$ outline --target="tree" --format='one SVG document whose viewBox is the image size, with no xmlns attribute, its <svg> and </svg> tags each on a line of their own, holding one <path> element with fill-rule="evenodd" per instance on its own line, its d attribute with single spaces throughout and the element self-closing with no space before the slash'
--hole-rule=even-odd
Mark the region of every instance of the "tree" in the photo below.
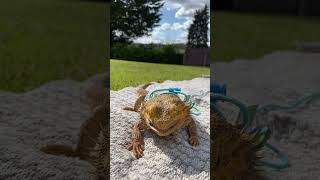
<svg viewBox="0 0 320 180">
<path fill-rule="evenodd" d="M 152 30 L 159 25 L 160 17 L 161 16 L 160 9 L 163 5 L 163 0 L 113 0 L 111 4 L 111 43 L 118 42 L 130 42 L 134 39 L 145 35 L 149 35 Z"/>
<path fill-rule="evenodd" d="M 188 29 L 188 38 L 187 47 L 192 48 L 206 48 L 208 47 L 207 43 L 208 41 L 208 34 L 209 12 L 208 7 L 206 4 L 205 7 L 202 9 L 196 11 L 195 13 L 193 22 Z"/>
</svg>

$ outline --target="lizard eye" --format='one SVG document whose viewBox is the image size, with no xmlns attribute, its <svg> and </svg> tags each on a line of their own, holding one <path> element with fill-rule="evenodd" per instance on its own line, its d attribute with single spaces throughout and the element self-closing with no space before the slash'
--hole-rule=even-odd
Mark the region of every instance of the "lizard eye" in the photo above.
<svg viewBox="0 0 320 180">
<path fill-rule="evenodd" d="M 153 126 L 153 124 L 151 123 L 148 124 L 151 126 Z"/>
</svg>

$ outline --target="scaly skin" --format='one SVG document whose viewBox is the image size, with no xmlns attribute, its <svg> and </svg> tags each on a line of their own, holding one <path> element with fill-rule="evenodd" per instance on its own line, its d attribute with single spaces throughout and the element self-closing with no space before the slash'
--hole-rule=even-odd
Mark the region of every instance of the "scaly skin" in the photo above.
<svg viewBox="0 0 320 180">
<path fill-rule="evenodd" d="M 186 127 L 189 135 L 189 143 L 194 146 L 197 146 L 199 143 L 197 134 L 196 125 L 193 119 L 190 114 L 190 107 L 186 104 L 178 97 L 174 95 L 167 94 L 163 95 L 158 95 L 147 101 L 144 101 L 145 96 L 147 95 L 148 91 L 145 90 L 149 83 L 138 90 L 138 97 L 133 108 L 129 107 L 123 108 L 126 110 L 134 111 L 139 113 L 141 119 L 133 126 L 132 133 L 131 141 L 128 146 L 128 150 L 132 151 L 137 159 L 143 156 L 144 147 L 144 143 L 142 137 L 141 131 L 147 129 L 151 130 L 160 136 L 168 136 L 174 133 L 178 130 L 182 128 Z"/>
<path fill-rule="evenodd" d="M 255 148 L 253 144 L 253 137 L 240 130 L 240 128 L 227 122 L 220 120 L 218 116 L 213 112 L 211 112 L 211 126 L 212 130 L 211 137 L 211 173 L 210 173 L 214 180 L 255 180 L 261 179 L 259 172 L 256 168 L 256 164 L 255 163 L 259 158 L 257 154 L 258 149 Z"/>
</svg>

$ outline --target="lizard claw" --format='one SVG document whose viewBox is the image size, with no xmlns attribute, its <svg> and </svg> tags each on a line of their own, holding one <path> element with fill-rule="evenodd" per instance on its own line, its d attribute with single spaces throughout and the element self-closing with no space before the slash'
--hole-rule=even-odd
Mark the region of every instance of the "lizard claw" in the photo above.
<svg viewBox="0 0 320 180">
<path fill-rule="evenodd" d="M 189 143 L 193 146 L 195 146 L 199 145 L 199 141 L 197 136 L 191 136 L 189 139 Z"/>
<path fill-rule="evenodd" d="M 128 150 L 133 152 L 135 157 L 138 159 L 142 157 L 144 154 L 143 155 L 144 148 L 142 144 L 138 141 L 132 141 L 128 146 Z"/>
</svg>

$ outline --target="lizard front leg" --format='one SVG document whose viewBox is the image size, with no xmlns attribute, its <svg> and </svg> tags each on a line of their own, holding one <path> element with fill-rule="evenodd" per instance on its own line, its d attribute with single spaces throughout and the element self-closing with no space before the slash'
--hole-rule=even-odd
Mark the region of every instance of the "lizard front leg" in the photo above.
<svg viewBox="0 0 320 180">
<path fill-rule="evenodd" d="M 147 88 L 145 87 L 149 86 L 149 84 L 145 85 L 144 85 L 142 89 L 141 87 L 137 92 L 139 96 L 135 103 L 133 108 L 131 107 L 125 107 L 124 110 L 132 111 L 137 112 L 139 111 L 139 109 L 144 101 L 146 94 L 147 96 L 148 90 L 147 92 L 144 88 Z"/>
<path fill-rule="evenodd" d="M 187 128 L 189 136 L 189 143 L 193 146 L 197 146 L 199 143 L 197 132 L 195 121 L 191 118 L 191 119 L 188 125 L 187 124 Z"/>
<path fill-rule="evenodd" d="M 130 144 L 128 146 L 128 150 L 133 152 L 136 158 L 140 158 L 141 157 L 145 154 L 143 154 L 144 149 L 143 142 L 141 134 L 141 130 L 143 129 L 144 125 L 143 121 L 140 121 L 134 125 L 132 131 L 132 136 Z"/>
<path fill-rule="evenodd" d="M 140 107 L 142 104 L 144 100 L 145 96 L 141 96 L 136 100 L 135 104 L 133 108 L 131 107 L 125 107 L 124 110 L 132 111 L 137 112 L 138 112 Z"/>
</svg>

